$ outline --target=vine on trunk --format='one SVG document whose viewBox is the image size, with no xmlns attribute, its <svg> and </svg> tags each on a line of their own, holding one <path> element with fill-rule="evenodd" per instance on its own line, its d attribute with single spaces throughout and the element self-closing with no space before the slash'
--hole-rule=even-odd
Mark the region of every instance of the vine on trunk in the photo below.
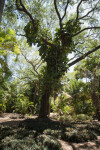
<svg viewBox="0 0 100 150">
<path fill-rule="evenodd" d="M 55 38 L 52 40 L 51 45 L 51 46 L 46 43 L 45 42 L 38 32 L 39 32 L 39 21 L 34 21 L 34 23 L 30 22 L 26 25 L 24 29 L 27 40 L 27 41 L 29 44 L 30 45 L 35 44 L 39 44 L 36 46 L 39 46 L 39 53 L 43 61 L 46 62 L 46 66 L 42 69 L 44 69 L 43 74 L 41 91 L 42 93 L 42 99 L 46 98 L 44 99 L 48 101 L 49 101 L 49 98 L 52 94 L 53 90 L 58 91 L 59 86 L 60 82 L 60 78 L 64 75 L 68 68 L 67 64 L 69 60 L 68 61 L 68 57 L 67 57 L 69 52 L 71 53 L 73 50 L 75 46 L 72 37 L 73 32 L 74 34 L 81 29 L 80 26 L 79 22 L 77 25 L 78 26 L 74 26 L 75 21 L 72 19 L 73 20 L 69 20 L 67 23 L 63 24 L 63 26 L 62 31 L 59 27 L 59 29 L 56 29 Z M 46 105 L 46 101 L 45 103 L 44 100 L 41 103 L 44 105 Z M 43 112 L 45 113 L 47 113 L 47 111 Z M 48 93 L 45 92 L 48 91 Z M 43 111 L 43 109 L 41 110 Z"/>
</svg>

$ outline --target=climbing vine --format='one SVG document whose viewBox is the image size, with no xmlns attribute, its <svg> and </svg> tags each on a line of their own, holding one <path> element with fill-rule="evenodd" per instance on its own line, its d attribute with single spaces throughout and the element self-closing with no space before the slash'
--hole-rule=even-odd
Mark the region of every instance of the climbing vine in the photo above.
<svg viewBox="0 0 100 150">
<path fill-rule="evenodd" d="M 55 33 L 54 38 L 51 43 L 53 45 L 51 46 L 49 45 L 44 42 L 41 36 L 38 32 L 40 27 L 39 22 L 38 20 L 35 20 L 34 23 L 31 21 L 26 25 L 24 29 L 27 40 L 27 43 L 28 41 L 29 45 L 36 44 L 36 42 L 38 47 L 39 45 L 39 53 L 41 57 L 41 58 L 45 63 L 46 61 L 46 67 L 44 68 L 43 83 L 43 87 L 44 87 L 49 90 L 50 87 L 50 93 L 53 89 L 58 90 L 57 85 L 58 84 L 60 79 L 64 74 L 67 70 L 68 66 L 67 67 L 68 58 L 68 56 L 67 58 L 69 52 L 71 53 L 73 50 L 75 46 L 72 38 L 72 34 L 77 33 L 75 32 L 80 31 L 80 22 L 77 22 L 77 25 L 75 25 L 75 20 L 72 19 L 63 24 L 63 26 L 62 30 L 59 28 L 57 28 Z M 64 44 L 62 47 L 62 40 Z"/>
</svg>

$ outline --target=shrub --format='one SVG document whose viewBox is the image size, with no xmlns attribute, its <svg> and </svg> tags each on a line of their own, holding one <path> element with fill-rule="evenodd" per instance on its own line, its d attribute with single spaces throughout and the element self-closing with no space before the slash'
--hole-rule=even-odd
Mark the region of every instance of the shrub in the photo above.
<svg viewBox="0 0 100 150">
<path fill-rule="evenodd" d="M 33 138 L 28 139 L 30 138 L 26 139 L 28 138 L 21 139 L 23 140 L 19 139 L 14 138 L 16 137 L 10 136 L 8 137 L 6 137 L 6 138 L 2 140 L 2 143 L 0 148 L 2 149 L 0 150 L 32 150 L 33 145 L 34 145 L 34 149 L 35 148 L 37 144 L 36 143 L 33 139 Z"/>
<path fill-rule="evenodd" d="M 37 138 L 33 138 L 32 135 L 30 136 L 28 136 L 22 139 L 16 138 L 13 136 L 8 136 L 3 139 L 2 141 L 1 139 L 0 150 L 62 150 L 61 145 L 57 140 L 56 138 L 50 136 L 42 135 L 38 136 Z"/>
<path fill-rule="evenodd" d="M 27 97 L 22 94 L 23 95 L 19 95 L 19 97 L 17 99 L 15 107 L 15 112 L 25 114 L 29 113 L 30 108 L 34 108 L 34 106 L 33 102 L 30 102 L 28 97 Z"/>
<path fill-rule="evenodd" d="M 57 139 L 52 136 L 48 135 L 41 135 L 38 137 L 38 141 L 41 141 L 44 146 L 49 148 L 47 149 L 50 150 L 48 149 L 52 150 L 62 150 L 62 149 L 61 145 Z"/>
<path fill-rule="evenodd" d="M 86 129 L 80 130 L 75 129 L 71 128 L 69 129 L 71 130 L 68 130 L 65 132 L 64 133 L 62 136 L 62 139 L 66 141 L 73 142 L 78 142 L 76 143 L 83 142 L 97 139 L 97 137 L 95 133 L 87 130 Z"/>
<path fill-rule="evenodd" d="M 66 123 L 66 122 L 79 121 L 92 121 L 93 120 L 92 116 L 89 116 L 85 114 L 77 114 L 79 115 L 73 114 L 72 116 L 70 115 L 63 115 L 58 117 L 58 120 L 62 121 Z"/>
<path fill-rule="evenodd" d="M 92 121 L 93 120 L 92 117 L 84 114 L 80 114 L 76 116 L 76 119 L 79 121 L 88 121 L 86 120 Z"/>
<path fill-rule="evenodd" d="M 92 133 L 92 131 L 96 133 L 96 134 L 100 136 L 100 125 L 98 124 L 90 124 L 92 125 L 88 125 L 87 124 L 86 129 L 91 131 Z"/>
<path fill-rule="evenodd" d="M 43 133 L 47 135 L 51 135 L 57 138 L 61 138 L 61 134 L 62 134 L 61 130 L 56 130 L 46 129 L 46 131 L 45 129 Z"/>
<path fill-rule="evenodd" d="M 13 134 L 14 133 L 13 128 L 6 126 L 0 126 L 0 140 L 1 140 L 7 136 L 9 136 Z"/>
<path fill-rule="evenodd" d="M 71 115 L 62 115 L 64 116 L 60 116 L 59 115 L 58 120 L 62 121 L 66 123 L 66 122 L 70 122 L 74 120 L 73 119 Z"/>
</svg>

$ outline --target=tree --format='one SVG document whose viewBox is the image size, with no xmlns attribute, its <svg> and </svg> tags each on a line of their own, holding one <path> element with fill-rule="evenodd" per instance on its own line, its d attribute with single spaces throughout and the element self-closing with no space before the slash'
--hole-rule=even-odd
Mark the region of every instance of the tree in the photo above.
<svg viewBox="0 0 100 150">
<path fill-rule="evenodd" d="M 0 0 L 0 24 L 1 22 L 2 16 L 4 7 L 5 1 L 6 0 Z"/>
<path fill-rule="evenodd" d="M 8 29 L 6 29 L 0 28 L 0 102 L 1 110 L 5 111 L 6 109 L 6 105 L 7 99 L 9 102 L 9 98 L 11 101 L 11 97 L 7 95 L 9 95 L 9 83 L 11 80 L 12 72 L 9 67 L 8 61 L 10 54 L 10 53 L 15 54 L 19 55 L 18 54 L 20 53 L 20 50 L 18 46 L 17 39 L 16 39 L 14 30 Z M 10 105 L 9 108 L 10 109 L 11 109 Z M 12 98 L 13 100 L 13 95 Z M 12 104 L 12 101 L 11 102 Z"/>
<path fill-rule="evenodd" d="M 19 50 L 18 44 L 16 39 L 14 30 L 9 29 L 5 30 L 1 28 L 0 29 L 0 69 L 2 70 L 4 78 L 5 78 L 7 73 L 9 74 L 9 69 L 7 61 L 7 57 L 9 56 L 9 52 L 13 52 L 15 54 L 19 54 L 20 52 L 20 48 Z"/>
<path fill-rule="evenodd" d="M 76 67 L 75 68 L 76 72 L 77 71 L 76 77 L 79 78 L 87 78 L 88 89 L 90 94 L 89 94 L 95 107 L 96 109 L 96 116 L 98 119 L 99 121 L 100 119 L 100 67 L 99 69 L 100 63 L 100 58 L 99 60 L 100 51 L 98 51 L 91 55 L 93 57 L 88 58 L 81 63 L 83 64 L 81 64 Z"/>
<path fill-rule="evenodd" d="M 100 4 L 99 0 L 95 0 L 93 1 L 91 0 L 87 1 L 83 0 L 77 1 L 71 1 L 67 0 L 67 2 L 63 1 L 57 1 L 57 0 L 46 2 L 45 0 L 43 1 L 39 1 L 37 0 L 28 2 L 20 0 L 16 0 L 16 5 L 17 9 L 20 13 L 21 14 L 26 17 L 24 14 L 26 14 L 29 18 L 29 22 L 27 17 L 26 22 L 26 24 L 24 28 L 25 37 L 27 38 L 27 41 L 31 47 L 32 44 L 37 44 L 41 58 L 46 64 L 46 65 L 43 69 L 42 83 L 41 86 L 42 91 L 41 104 L 39 116 L 41 117 L 45 117 L 49 115 L 50 106 L 49 99 L 52 94 L 54 90 L 58 92 L 60 80 L 65 73 L 66 71 L 67 73 L 68 68 L 85 58 L 90 54 L 94 52 L 100 48 L 100 47 L 99 43 L 98 45 L 93 44 L 92 48 L 87 40 L 88 41 L 90 41 L 94 42 L 93 39 L 98 39 L 99 35 L 99 28 L 100 30 L 99 22 L 98 17 L 99 19 L 99 15 L 98 13 Z M 55 23 L 56 21 L 56 25 L 55 27 L 52 23 L 50 24 L 51 19 L 50 18 L 51 14 L 56 17 Z M 73 59 L 69 60 L 68 55 L 70 53 L 74 53 L 74 61 Z M 70 9 L 74 8 L 75 10 L 76 11 L 71 14 Z M 51 11 L 49 5 L 53 5 L 53 9 Z M 30 12 L 29 13 L 28 8 L 30 8 Z M 44 14 L 47 12 L 48 16 Z M 51 3 L 54 2 L 53 4 Z"/>
<path fill-rule="evenodd" d="M 88 84 L 80 80 L 74 79 L 70 79 L 68 84 L 67 84 L 65 92 L 66 91 L 71 97 L 71 106 L 75 107 L 74 108 L 74 112 L 77 114 L 85 114 L 92 115 L 91 113 L 93 112 L 93 108 L 94 108 L 92 104 L 92 102 L 89 87 L 88 89 Z"/>
<path fill-rule="evenodd" d="M 20 55 L 20 58 L 17 63 L 16 61 L 17 69 L 15 67 L 14 70 L 17 75 L 18 85 L 16 86 L 18 86 L 17 90 L 20 96 L 20 94 L 21 94 L 25 96 L 26 97 L 28 97 L 29 101 L 34 103 L 34 110 L 33 108 L 32 112 L 37 113 L 39 113 L 40 100 L 39 100 L 41 96 L 40 89 L 40 80 L 38 71 L 40 66 L 41 66 L 41 60 L 37 57 L 36 56 L 34 52 L 32 55 L 32 51 L 34 50 L 27 51 L 27 50 L 22 52 L 22 55 Z M 31 57 L 32 58 L 28 57 L 30 54 L 31 52 Z"/>
</svg>

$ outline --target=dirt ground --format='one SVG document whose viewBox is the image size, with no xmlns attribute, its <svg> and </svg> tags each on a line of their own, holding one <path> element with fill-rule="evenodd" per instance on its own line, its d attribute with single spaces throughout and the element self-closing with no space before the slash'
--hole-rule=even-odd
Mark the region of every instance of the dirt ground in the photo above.
<svg viewBox="0 0 100 150">
<path fill-rule="evenodd" d="M 63 150 L 100 150 L 100 136 L 98 136 L 98 139 L 94 141 L 81 143 L 71 143 L 60 140 L 59 141 L 62 145 Z M 28 118 L 35 118 L 38 116 L 33 116 L 33 117 L 28 115 L 24 115 L 26 116 L 20 114 L 12 113 L 14 114 L 10 113 L 2 113 L 4 114 L 0 114 L 0 125 L 6 125 L 18 127 L 19 123 L 24 120 Z M 52 119 L 52 115 L 51 113 L 51 117 Z M 98 122 L 99 123 L 100 125 L 100 122 Z"/>
</svg>

